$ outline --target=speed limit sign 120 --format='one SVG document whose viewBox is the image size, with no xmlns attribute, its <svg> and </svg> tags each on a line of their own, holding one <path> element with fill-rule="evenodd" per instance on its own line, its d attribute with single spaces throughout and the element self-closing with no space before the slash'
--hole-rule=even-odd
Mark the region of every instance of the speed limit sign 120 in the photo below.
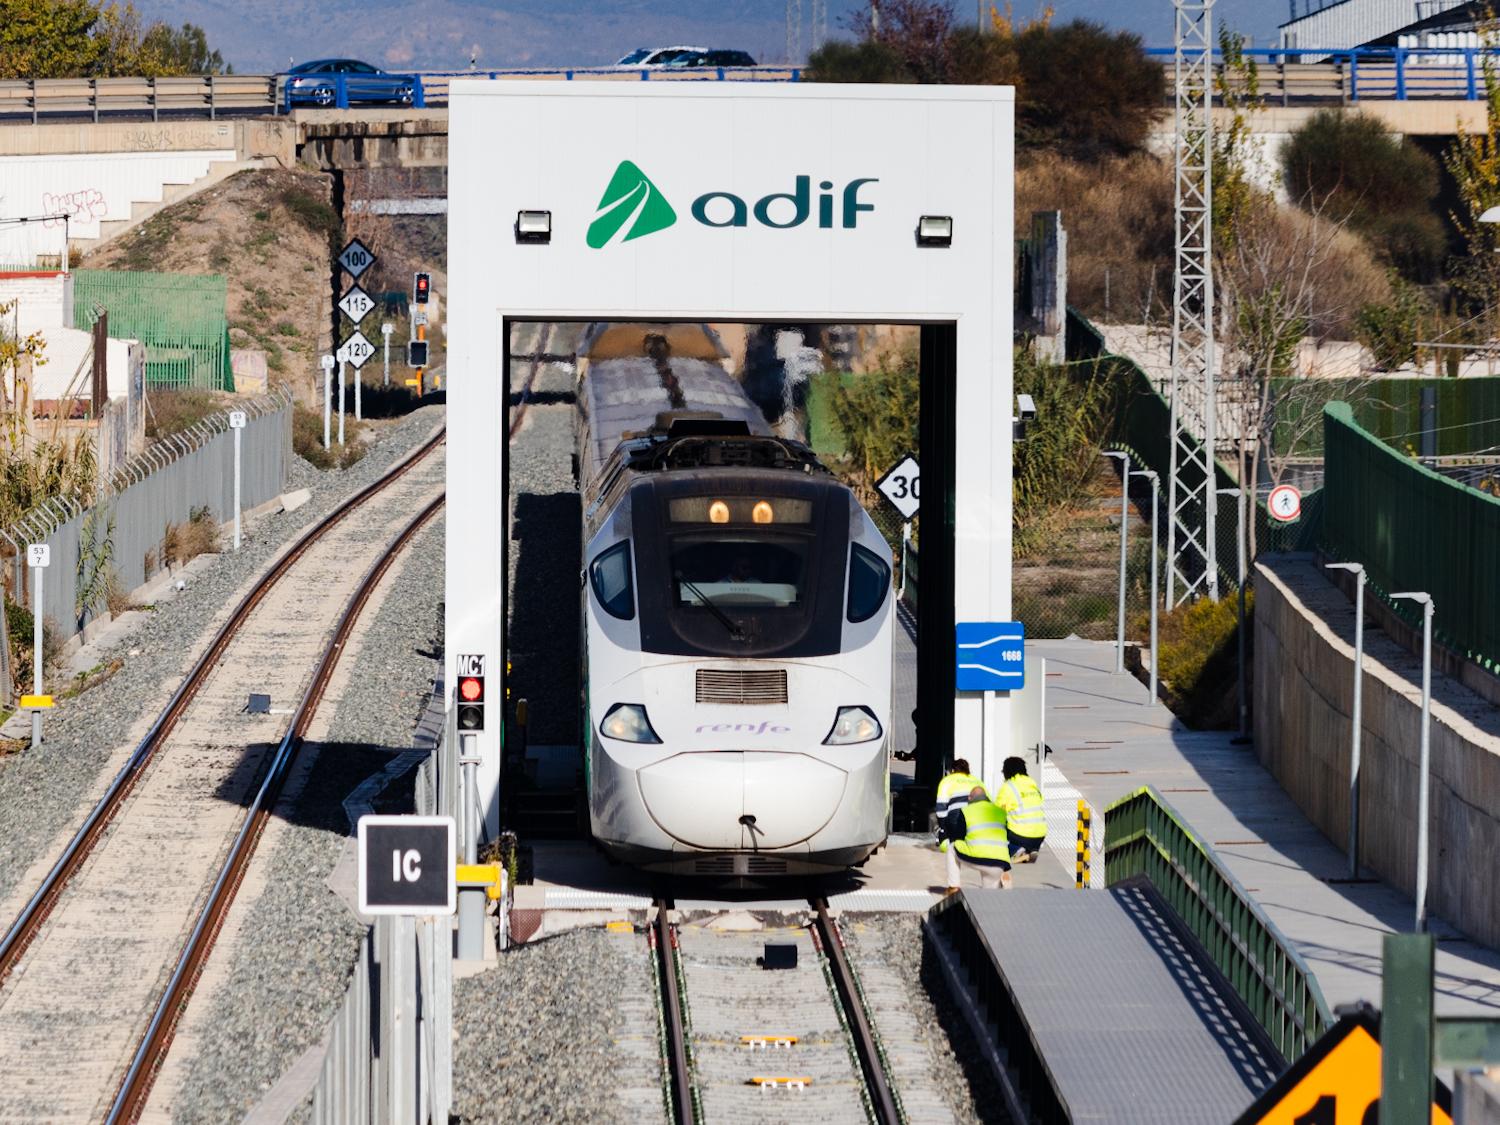
<svg viewBox="0 0 1500 1125">
<path fill-rule="evenodd" d="M 1271 490 L 1267 499 L 1267 508 L 1270 515 L 1281 522 L 1291 522 L 1297 520 L 1301 513 L 1301 493 L 1292 485 L 1279 485 Z"/>
</svg>

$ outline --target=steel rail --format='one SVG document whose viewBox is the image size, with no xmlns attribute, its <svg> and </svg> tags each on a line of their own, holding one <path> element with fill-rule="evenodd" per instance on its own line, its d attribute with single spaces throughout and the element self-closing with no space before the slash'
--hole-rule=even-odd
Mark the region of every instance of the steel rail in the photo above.
<svg viewBox="0 0 1500 1125">
<path fill-rule="evenodd" d="M 191 670 L 42 881 L 0 940 L 0 984 L 6 978 L 33 939 L 73 875 L 90 853 L 97 839 L 110 822 L 159 746 L 164 742 L 247 618 L 274 586 L 319 539 L 361 505 L 399 479 L 440 445 L 446 437 L 444 428 L 376 481 L 354 494 L 302 535 L 244 597 Z"/>
<path fill-rule="evenodd" d="M 546 322 L 537 341 L 533 354 L 522 359 L 530 359 L 530 366 L 520 392 L 520 397 L 514 417 L 510 421 L 508 432 L 508 439 L 514 439 L 521 426 L 530 404 L 533 387 L 541 366 L 547 356 L 546 345 L 551 339 L 554 329 L 553 322 Z"/>
<path fill-rule="evenodd" d="M 655 901 L 656 915 L 651 929 L 662 987 L 663 1022 L 666 1035 L 668 1079 L 672 1103 L 670 1116 L 674 1125 L 696 1125 L 691 1068 L 689 1062 L 682 993 L 677 968 L 677 933 L 670 921 L 671 900 L 663 896 Z"/>
<path fill-rule="evenodd" d="M 877 1125 L 899 1125 L 904 1120 L 885 1069 L 884 1061 L 838 929 L 829 912 L 826 898 L 813 898 L 809 901 L 815 912 L 810 926 L 828 961 L 840 1004 L 844 1012 L 869 1098 L 869 1107 Z"/>
<path fill-rule="evenodd" d="M 444 497 L 440 494 L 412 519 L 367 572 L 343 613 L 294 716 L 292 724 L 278 746 L 194 928 L 115 1097 L 105 1122 L 111 1124 L 136 1120 L 145 1107 L 158 1070 L 165 1059 L 176 1027 L 213 949 L 217 935 L 254 856 L 256 846 L 280 794 L 285 779 L 343 653 L 346 642 L 375 588 L 411 539 L 443 507 Z"/>
</svg>

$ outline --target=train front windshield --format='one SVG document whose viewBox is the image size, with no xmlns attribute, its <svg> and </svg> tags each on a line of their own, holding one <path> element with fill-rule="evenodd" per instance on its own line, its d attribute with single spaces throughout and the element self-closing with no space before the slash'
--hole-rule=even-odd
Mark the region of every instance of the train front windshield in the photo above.
<svg viewBox="0 0 1500 1125">
<path fill-rule="evenodd" d="M 633 490 L 643 650 L 673 655 L 800 656 L 830 655 L 839 651 L 849 544 L 849 493 L 833 482 L 820 480 L 789 481 L 783 473 L 759 481 L 741 476 L 733 481 L 650 481 Z M 655 526 L 660 534 L 642 535 L 644 526 Z"/>
</svg>

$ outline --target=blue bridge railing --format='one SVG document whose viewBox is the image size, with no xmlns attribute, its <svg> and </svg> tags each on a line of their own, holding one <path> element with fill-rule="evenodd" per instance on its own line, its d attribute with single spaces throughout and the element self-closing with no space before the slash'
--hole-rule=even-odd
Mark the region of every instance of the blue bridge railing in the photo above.
<svg viewBox="0 0 1500 1125">
<path fill-rule="evenodd" d="M 1257 65 L 1261 97 L 1287 105 L 1295 102 L 1434 99 L 1478 101 L 1484 96 L 1484 63 L 1487 52 L 1494 63 L 1500 66 L 1500 53 L 1480 47 L 1392 47 L 1336 50 L 1267 48 L 1247 49 L 1242 54 Z M 1148 54 L 1170 66 L 1173 52 L 1170 48 L 1148 49 Z M 1222 68 L 1222 55 L 1214 53 L 1215 68 Z"/>
</svg>

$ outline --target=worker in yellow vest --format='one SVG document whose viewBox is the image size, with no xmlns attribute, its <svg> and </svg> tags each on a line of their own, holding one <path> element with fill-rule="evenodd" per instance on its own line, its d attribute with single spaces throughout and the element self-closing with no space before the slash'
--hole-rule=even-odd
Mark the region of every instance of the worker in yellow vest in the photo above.
<svg viewBox="0 0 1500 1125">
<path fill-rule="evenodd" d="M 970 767 L 966 760 L 960 758 L 954 760 L 948 774 L 941 779 L 936 791 L 935 810 L 940 847 L 946 854 L 947 887 L 950 892 L 957 891 L 960 883 L 958 863 L 955 853 L 941 844 L 944 837 L 943 827 L 949 814 L 956 809 L 962 808 L 969 800 L 971 791 L 977 789 L 983 793 L 982 782 L 970 773 Z"/>
<path fill-rule="evenodd" d="M 1045 836 L 1046 826 L 1043 796 L 1035 781 L 1028 776 L 1024 760 L 1019 757 L 1008 757 L 1003 764 L 1002 770 L 1005 780 L 997 795 L 997 803 L 1005 810 L 1012 861 L 1016 863 L 1036 862 Z"/>
<path fill-rule="evenodd" d="M 956 854 L 958 862 L 974 867 L 978 871 L 981 888 L 1009 889 L 1011 885 L 1009 842 L 1005 810 L 999 805 L 989 800 L 982 786 L 975 786 L 970 792 L 966 803 L 951 810 L 942 824 L 944 837 L 940 846 L 951 856 Z M 949 891 L 956 891 L 961 885 L 959 879 L 951 879 Z"/>
</svg>

